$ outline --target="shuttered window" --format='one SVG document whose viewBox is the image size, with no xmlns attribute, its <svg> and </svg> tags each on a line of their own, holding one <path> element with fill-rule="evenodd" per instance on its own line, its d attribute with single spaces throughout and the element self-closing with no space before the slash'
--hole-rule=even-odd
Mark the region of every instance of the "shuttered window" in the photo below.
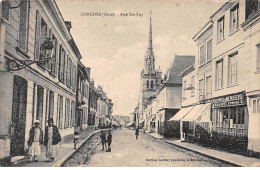
<svg viewBox="0 0 260 170">
<path fill-rule="evenodd" d="M 58 124 L 58 128 L 62 129 L 63 127 L 63 96 L 60 96 L 59 101 L 59 111 Z"/>
<path fill-rule="evenodd" d="M 74 127 L 75 125 L 75 103 L 73 100 L 71 103 L 71 116 L 70 127 Z"/>
<path fill-rule="evenodd" d="M 27 51 L 28 39 L 28 32 L 29 28 L 28 30 L 29 13 L 29 1 L 25 0 L 22 0 L 20 8 L 20 18 L 19 33 L 18 46 L 24 50 L 25 51 Z"/>
<path fill-rule="evenodd" d="M 50 65 L 49 63 L 49 68 L 50 72 L 52 75 L 56 75 L 56 70 L 55 72 L 56 68 L 56 57 L 58 53 L 57 44 L 57 40 L 55 36 L 53 34 L 51 40 L 52 38 L 53 48 L 54 46 L 53 51 L 52 59 L 50 60 L 49 61 Z"/>
<path fill-rule="evenodd" d="M 71 83 L 71 62 L 72 62 L 70 58 L 68 56 L 67 69 L 67 84 L 70 88 L 72 86 Z"/>
<path fill-rule="evenodd" d="M 70 100 L 68 99 L 66 99 L 66 103 L 64 104 L 66 104 L 65 109 L 65 128 L 69 128 L 70 126 L 70 115 L 71 111 L 70 106 Z"/>
<path fill-rule="evenodd" d="M 9 10 L 10 4 L 9 0 L 6 0 L 2 1 L 2 17 L 8 21 L 9 19 Z"/>
<path fill-rule="evenodd" d="M 34 51 L 35 55 L 35 60 L 39 60 L 40 58 L 40 38 L 41 22 L 41 17 L 38 10 L 36 12 L 36 21 L 35 36 L 35 53 Z"/>
<path fill-rule="evenodd" d="M 59 80 L 64 83 L 65 79 L 64 74 L 65 69 L 64 71 L 65 67 L 65 55 L 66 57 L 65 51 L 62 47 L 61 45 L 60 50 L 59 65 Z"/>
</svg>

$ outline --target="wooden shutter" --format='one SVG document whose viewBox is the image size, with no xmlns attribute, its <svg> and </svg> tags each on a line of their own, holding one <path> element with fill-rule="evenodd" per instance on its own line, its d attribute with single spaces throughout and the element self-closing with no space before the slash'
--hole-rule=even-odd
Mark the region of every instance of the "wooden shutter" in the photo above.
<svg viewBox="0 0 260 170">
<path fill-rule="evenodd" d="M 19 33 L 18 46 L 24 50 L 27 51 L 28 35 L 28 20 L 29 12 L 28 14 L 29 10 L 28 10 L 29 5 L 29 1 L 25 0 L 22 0 L 20 8 L 20 20 Z"/>
<path fill-rule="evenodd" d="M 40 58 L 40 41 L 41 25 L 41 17 L 38 10 L 36 12 L 36 27 L 35 31 L 36 29 L 35 34 L 35 60 L 39 60 Z"/>
<path fill-rule="evenodd" d="M 8 22 L 9 18 L 9 10 L 10 4 L 9 0 L 5 0 L 3 1 L 2 2 L 2 18 L 6 19 Z"/>
</svg>

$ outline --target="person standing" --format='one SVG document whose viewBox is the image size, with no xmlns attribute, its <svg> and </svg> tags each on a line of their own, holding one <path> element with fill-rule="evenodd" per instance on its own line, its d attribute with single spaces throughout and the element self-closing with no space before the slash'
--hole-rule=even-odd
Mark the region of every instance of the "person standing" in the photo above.
<svg viewBox="0 0 260 170">
<path fill-rule="evenodd" d="M 79 134 L 76 130 L 74 133 L 74 149 L 76 149 L 76 146 L 79 141 Z"/>
<path fill-rule="evenodd" d="M 102 129 L 100 137 L 101 139 L 102 146 L 102 150 L 104 150 L 104 146 L 107 151 L 106 142 L 106 135 Z"/>
<path fill-rule="evenodd" d="M 135 134 L 136 136 L 136 140 L 138 140 L 139 132 L 139 127 L 137 125 Z"/>
<path fill-rule="evenodd" d="M 49 160 L 50 162 L 54 161 L 54 157 L 58 155 L 57 146 L 57 144 L 61 141 L 61 137 L 57 127 L 53 124 L 53 120 L 54 119 L 50 118 L 48 120 L 48 125 L 45 129 L 45 138 L 44 144 L 46 147 L 46 157 L 50 159 Z"/>
<path fill-rule="evenodd" d="M 29 149 L 30 161 L 34 162 L 38 162 L 38 160 L 36 160 L 36 156 L 40 155 L 41 154 L 41 150 L 40 145 L 43 144 L 43 133 L 39 125 L 40 125 L 40 122 L 41 121 L 37 120 L 34 122 L 34 126 L 30 129 L 29 135 L 29 139 L 27 143 L 29 147 Z"/>
<path fill-rule="evenodd" d="M 108 133 L 109 133 L 107 138 L 108 148 L 106 152 L 111 152 L 111 148 L 112 138 L 111 130 L 109 130 Z"/>
</svg>

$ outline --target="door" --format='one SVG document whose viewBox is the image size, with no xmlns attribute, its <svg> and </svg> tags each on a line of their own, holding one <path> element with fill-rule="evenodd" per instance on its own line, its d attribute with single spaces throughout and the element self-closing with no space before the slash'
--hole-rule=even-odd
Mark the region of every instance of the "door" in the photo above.
<svg viewBox="0 0 260 170">
<path fill-rule="evenodd" d="M 12 112 L 12 122 L 11 127 L 12 131 L 11 140 L 11 145 L 10 152 L 12 156 L 23 155 L 25 154 L 24 150 L 25 138 L 26 113 L 27 95 L 27 81 L 24 79 L 18 76 L 14 76 L 13 93 Z"/>
</svg>

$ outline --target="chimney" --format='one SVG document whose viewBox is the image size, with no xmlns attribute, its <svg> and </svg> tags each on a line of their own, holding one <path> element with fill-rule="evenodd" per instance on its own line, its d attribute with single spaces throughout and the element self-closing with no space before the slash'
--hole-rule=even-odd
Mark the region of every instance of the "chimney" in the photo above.
<svg viewBox="0 0 260 170">
<path fill-rule="evenodd" d="M 72 27 L 71 21 L 65 21 L 65 24 L 68 30 L 69 32 Z"/>
</svg>

